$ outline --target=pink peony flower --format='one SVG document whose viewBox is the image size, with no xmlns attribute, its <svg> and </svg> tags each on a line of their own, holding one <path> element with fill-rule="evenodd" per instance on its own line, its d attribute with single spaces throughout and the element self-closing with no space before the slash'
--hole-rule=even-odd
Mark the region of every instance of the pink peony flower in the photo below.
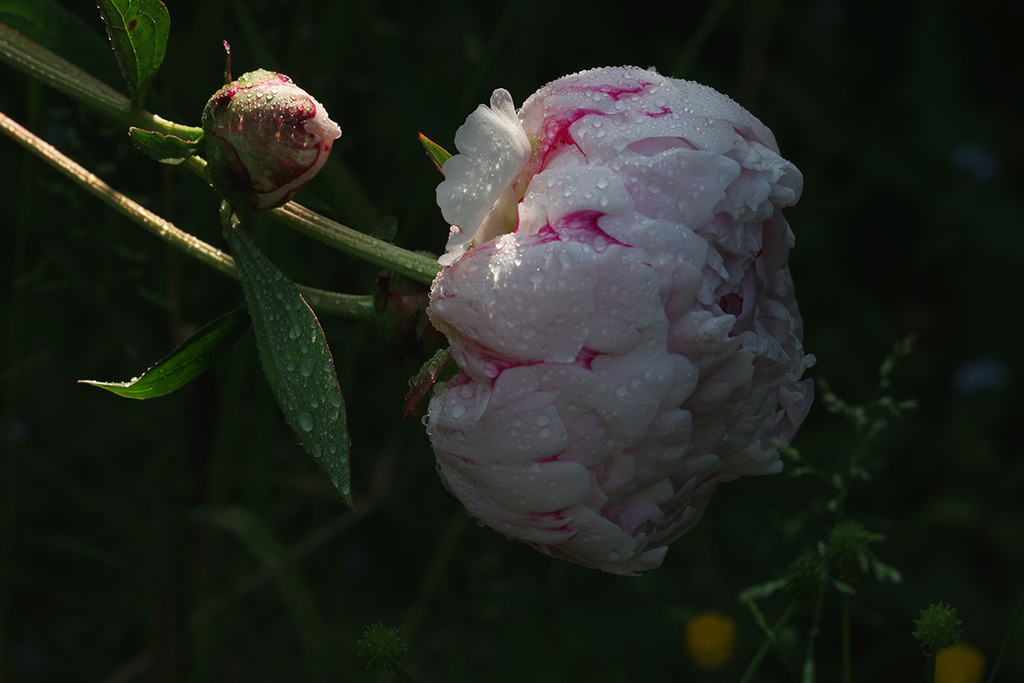
<svg viewBox="0 0 1024 683">
<path fill-rule="evenodd" d="M 428 315 L 447 338 L 461 373 L 436 390 L 428 408 L 427 429 L 444 483 L 475 517 L 508 537 L 524 541 L 550 555 L 616 574 L 632 574 L 660 566 L 670 543 L 697 523 L 717 485 L 742 476 L 775 473 L 782 467 L 774 440 L 790 441 L 810 407 L 813 386 L 799 377 L 815 360 L 803 352 L 801 322 L 786 261 L 794 237 L 779 209 L 795 204 L 803 187 L 800 171 L 779 155 L 772 132 L 735 102 L 708 87 L 629 66 L 580 72 L 550 83 L 528 99 L 518 113 L 504 89 L 471 114 L 455 136 L 459 154 L 447 161 L 437 194 L 442 213 L 453 226 L 443 269 L 433 284 Z"/>
<path fill-rule="evenodd" d="M 238 208 L 270 209 L 284 204 L 311 181 L 325 164 L 334 141 L 341 136 L 341 128 L 330 119 L 322 105 L 283 74 L 257 69 L 222 87 L 208 102 L 203 112 L 204 148 L 212 185 Z"/>
</svg>

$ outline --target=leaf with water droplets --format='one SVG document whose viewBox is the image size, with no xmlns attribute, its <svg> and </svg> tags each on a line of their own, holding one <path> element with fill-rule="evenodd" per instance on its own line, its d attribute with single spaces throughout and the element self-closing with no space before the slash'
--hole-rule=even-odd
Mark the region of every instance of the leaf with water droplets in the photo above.
<svg viewBox="0 0 1024 683">
<path fill-rule="evenodd" d="M 134 95 L 133 105 L 140 108 L 143 104 L 148 90 L 164 59 L 170 24 L 168 11 L 160 0 L 98 0 L 98 5 L 115 53 L 123 74 Z"/>
<path fill-rule="evenodd" d="M 227 236 L 243 287 L 264 371 L 287 422 L 304 448 L 351 509 L 355 510 L 350 490 L 349 453 L 350 446 L 344 402 L 328 345 L 317 318 L 290 280 L 261 252 L 238 224 L 227 227 Z"/>
<path fill-rule="evenodd" d="M 79 379 L 79 383 L 90 384 L 127 398 L 146 399 L 166 395 L 182 387 L 206 369 L 249 328 L 249 317 L 244 309 L 236 309 L 208 323 L 140 376 L 125 382 L 109 382 Z"/>
</svg>

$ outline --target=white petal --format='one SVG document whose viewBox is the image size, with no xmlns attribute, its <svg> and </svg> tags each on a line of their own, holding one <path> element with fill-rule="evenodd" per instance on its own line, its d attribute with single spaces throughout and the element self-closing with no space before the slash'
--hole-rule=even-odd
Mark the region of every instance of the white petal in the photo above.
<svg viewBox="0 0 1024 683">
<path fill-rule="evenodd" d="M 446 179 L 437 187 L 437 201 L 446 220 L 459 230 L 453 230 L 447 248 L 458 256 L 471 244 L 479 228 L 497 200 L 520 172 L 530 156 L 530 143 L 518 117 L 510 94 L 505 89 L 497 89 L 492 95 L 489 107 L 480 105 L 456 132 L 455 141 L 459 153 L 448 160 L 442 168 Z"/>
</svg>

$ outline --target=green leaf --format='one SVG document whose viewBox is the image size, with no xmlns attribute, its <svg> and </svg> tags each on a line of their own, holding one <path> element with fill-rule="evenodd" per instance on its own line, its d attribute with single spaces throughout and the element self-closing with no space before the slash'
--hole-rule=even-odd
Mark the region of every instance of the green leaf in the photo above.
<svg viewBox="0 0 1024 683">
<path fill-rule="evenodd" d="M 125 382 L 108 382 L 79 379 L 79 383 L 89 384 L 107 390 L 125 398 L 146 399 L 166 395 L 185 385 L 205 370 L 249 328 L 249 317 L 244 309 L 236 309 L 210 322 L 183 342 L 170 353 L 140 376 Z"/>
<path fill-rule="evenodd" d="M 425 151 L 438 170 L 443 172 L 443 165 L 452 155 L 439 145 L 435 143 L 420 132 L 419 139 Z"/>
<path fill-rule="evenodd" d="M 164 58 L 170 25 L 169 12 L 160 0 L 98 0 L 98 5 L 114 50 L 123 74 L 134 95 L 133 102 L 134 107 L 141 107 Z"/>
<path fill-rule="evenodd" d="M 349 444 L 344 403 L 330 351 L 316 316 L 289 279 L 269 261 L 237 223 L 228 219 L 227 237 L 242 283 L 264 371 L 287 422 L 305 449 L 351 509 L 355 510 L 350 493 Z"/>
<path fill-rule="evenodd" d="M 151 131 L 135 127 L 130 127 L 129 132 L 130 136 L 138 148 L 150 157 L 159 162 L 171 165 L 177 165 L 182 163 L 197 152 L 200 142 L 188 140 L 172 135 L 168 135 L 155 131 Z"/>
</svg>

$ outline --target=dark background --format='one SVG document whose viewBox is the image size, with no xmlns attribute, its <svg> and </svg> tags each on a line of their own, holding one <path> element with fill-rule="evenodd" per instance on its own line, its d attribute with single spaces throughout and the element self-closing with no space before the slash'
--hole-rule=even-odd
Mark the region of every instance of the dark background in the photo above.
<svg viewBox="0 0 1024 683">
<path fill-rule="evenodd" d="M 419 362 L 389 350 L 370 327 L 322 315 L 348 402 L 355 496 L 364 516 L 347 513 L 295 442 L 272 400 L 248 335 L 217 368 L 177 395 L 145 402 L 127 401 L 74 382 L 79 378 L 127 379 L 205 322 L 242 302 L 237 284 L 179 255 L 91 198 L 5 138 L 0 141 L 0 293 L 0 609 L 0 679 L 15 681 L 191 681 L 376 680 L 356 657 L 356 640 L 370 622 L 401 626 L 410 648 L 405 667 L 421 681 L 736 681 L 763 638 L 736 594 L 773 577 L 827 534 L 832 517 L 820 508 L 831 491 L 817 480 L 784 475 L 725 484 L 699 527 L 674 545 L 663 567 L 635 580 L 555 562 L 472 524 L 439 483 L 420 423 L 401 417 L 402 395 Z M 439 252 L 448 232 L 432 199 L 439 176 L 416 142 L 420 130 L 450 150 L 457 125 L 498 86 L 520 102 L 547 81 L 583 68 L 630 63 L 706 83 L 735 98 L 773 129 L 784 154 L 805 173 L 805 195 L 787 216 L 798 238 L 791 265 L 818 377 L 852 402 L 870 398 L 880 363 L 896 341 L 913 334 L 916 350 L 898 368 L 891 395 L 919 400 L 919 408 L 890 426 L 867 450 L 873 480 L 852 486 L 846 513 L 889 537 L 873 550 L 905 576 L 898 586 L 861 579 L 853 605 L 855 677 L 860 680 L 920 680 L 924 660 L 910 633 L 919 610 L 939 600 L 958 607 L 967 639 L 993 661 L 1024 591 L 1024 482 L 1020 280 L 1024 258 L 1020 159 L 1024 157 L 1019 46 L 1024 3 L 736 0 L 663 4 L 410 2 L 168 0 L 173 24 L 167 57 L 147 107 L 168 118 L 192 125 L 223 78 L 222 38 L 233 46 L 235 75 L 258 66 L 285 72 L 322 102 L 344 131 L 323 174 L 299 197 L 303 203 L 363 231 L 394 215 L 399 245 Z M 123 130 L 2 64 L 0 107 L 119 189 L 204 239 L 221 245 L 215 196 L 191 175 L 150 162 L 131 145 Z M 260 217 L 251 220 L 260 246 L 295 280 L 355 294 L 372 292 L 374 270 Z M 65 56 L 125 91 L 93 4 L 63 0 L 37 37 Z M 732 667 L 717 675 L 695 674 L 682 649 L 683 623 L 704 608 L 735 616 L 740 640 Z M 827 473 L 848 457 L 852 432 L 818 402 L 794 445 Z M 769 656 L 757 681 L 797 681 L 812 615 L 801 609 Z M 821 681 L 839 678 L 839 602 L 829 594 L 815 651 Z M 1024 631 L 1018 629 L 999 680 L 1024 678 Z M 772 622 L 789 599 L 779 595 L 760 604 Z M 0 20 L 10 20 L 11 0 L 0 0 Z"/>
</svg>

